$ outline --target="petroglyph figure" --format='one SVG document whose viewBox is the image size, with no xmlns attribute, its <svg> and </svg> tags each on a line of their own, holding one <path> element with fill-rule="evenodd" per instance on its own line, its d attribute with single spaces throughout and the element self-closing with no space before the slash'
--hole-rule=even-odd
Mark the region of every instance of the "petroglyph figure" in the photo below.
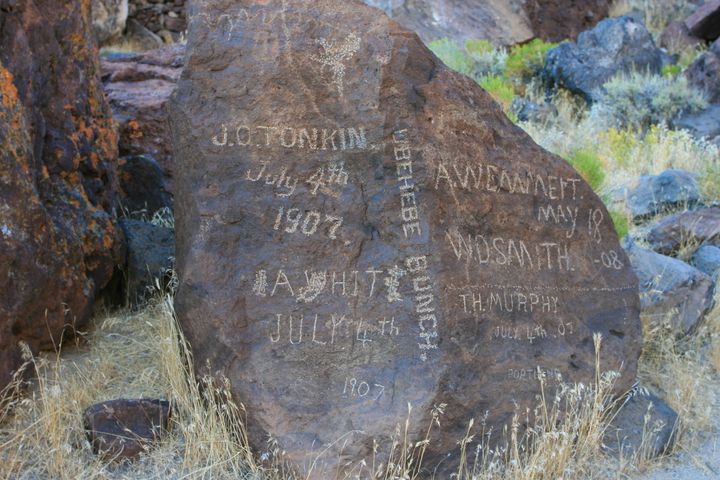
<svg viewBox="0 0 720 480">
<path fill-rule="evenodd" d="M 320 38 L 317 42 L 322 48 L 323 52 L 319 55 L 310 55 L 311 59 L 321 64 L 322 68 L 326 66 L 331 69 L 333 76 L 332 84 L 336 87 L 340 96 L 343 96 L 343 89 L 346 67 L 344 62 L 353 57 L 360 47 L 360 38 L 352 33 L 341 43 L 333 43 L 324 38 Z"/>
</svg>

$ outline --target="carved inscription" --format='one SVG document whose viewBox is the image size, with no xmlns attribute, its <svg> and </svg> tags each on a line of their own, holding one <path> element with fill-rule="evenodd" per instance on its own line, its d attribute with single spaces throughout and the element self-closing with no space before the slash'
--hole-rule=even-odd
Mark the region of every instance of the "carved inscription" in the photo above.
<svg viewBox="0 0 720 480">
<path fill-rule="evenodd" d="M 578 200 L 577 185 L 582 179 L 548 175 L 544 175 L 529 171 L 510 171 L 492 164 L 461 164 L 440 161 L 437 165 L 433 176 L 435 190 L 460 191 L 468 191 L 503 192 L 522 195 L 532 195 L 553 200 Z"/>
<path fill-rule="evenodd" d="M 518 238 L 490 237 L 483 235 L 462 235 L 456 228 L 446 231 L 446 242 L 458 261 L 473 262 L 480 266 L 488 265 L 514 266 L 522 269 L 539 271 L 544 270 L 570 271 L 574 269 L 572 265 L 568 244 L 559 242 L 550 242 L 530 243 Z"/>
<path fill-rule="evenodd" d="M 210 144 L 216 147 L 254 147 L 267 148 L 279 146 L 288 149 L 295 149 L 311 151 L 360 151 L 369 149 L 365 127 L 302 127 L 259 125 L 233 125 L 221 124 L 218 134 L 211 137 Z"/>
<path fill-rule="evenodd" d="M 413 291 L 413 307 L 419 330 L 419 340 L 420 357 L 421 361 L 427 361 L 429 352 L 438 348 L 438 314 L 436 310 L 435 284 L 428 269 L 427 255 L 422 254 L 409 256 L 405 261 L 405 271 L 412 281 Z M 420 187 L 414 182 L 413 171 L 413 151 L 410 139 L 410 132 L 406 129 L 395 130 L 392 136 L 393 158 L 395 162 L 397 178 L 400 192 L 400 218 L 404 237 L 409 239 L 420 237 L 422 233 L 420 220 L 421 216 L 417 193 Z"/>
</svg>

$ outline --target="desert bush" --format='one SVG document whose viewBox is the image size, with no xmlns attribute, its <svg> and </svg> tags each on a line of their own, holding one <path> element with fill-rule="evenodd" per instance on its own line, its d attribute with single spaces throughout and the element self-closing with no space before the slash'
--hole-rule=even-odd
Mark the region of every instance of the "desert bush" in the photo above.
<svg viewBox="0 0 720 480">
<path fill-rule="evenodd" d="M 507 52 L 504 48 L 496 47 L 490 42 L 486 40 L 467 40 L 465 43 L 465 50 L 475 63 L 473 73 L 474 78 L 489 76 L 502 76 L 505 69 L 508 56 Z"/>
<path fill-rule="evenodd" d="M 474 64 L 473 60 L 462 47 L 461 47 L 454 41 L 447 38 L 442 38 L 429 43 L 428 45 L 432 52 L 446 64 L 449 68 L 465 75 L 472 75 L 474 71 Z"/>
<path fill-rule="evenodd" d="M 490 75 L 488 76 L 481 77 L 477 80 L 480 86 L 484 89 L 499 103 L 503 106 L 504 111 L 508 112 L 515 94 L 512 84 L 504 78 L 499 76 Z"/>
<path fill-rule="evenodd" d="M 601 125 L 609 127 L 634 129 L 645 131 L 651 126 L 668 122 L 681 112 L 693 112 L 701 110 L 707 106 L 703 93 L 689 85 L 686 78 L 681 76 L 673 77 L 637 73 L 621 74 L 614 77 L 604 85 L 604 91 L 599 102 L 593 105 L 590 115 Z"/>
<path fill-rule="evenodd" d="M 599 191 L 605 179 L 605 167 L 602 161 L 596 152 L 586 149 L 579 149 L 564 158 L 573 166 L 595 191 Z"/>
<path fill-rule="evenodd" d="M 544 66 L 546 54 L 550 49 L 554 48 L 559 44 L 545 42 L 539 39 L 534 39 L 527 43 L 513 46 L 508 54 L 505 69 L 505 76 L 512 79 L 519 81 L 533 76 Z"/>
</svg>

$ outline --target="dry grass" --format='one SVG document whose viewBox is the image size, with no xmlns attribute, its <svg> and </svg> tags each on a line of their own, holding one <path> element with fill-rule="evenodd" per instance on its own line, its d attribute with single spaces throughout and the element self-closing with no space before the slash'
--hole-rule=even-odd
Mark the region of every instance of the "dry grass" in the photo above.
<svg viewBox="0 0 720 480">
<path fill-rule="evenodd" d="M 716 292 L 715 307 L 706 317 L 702 325 L 695 334 L 678 339 L 667 325 L 644 325 L 644 349 L 639 365 L 638 375 L 642 383 L 653 388 L 679 415 L 680 420 L 677 431 L 677 442 L 676 449 L 691 453 L 700 440 L 708 433 L 718 434 L 714 430 L 718 424 L 717 393 L 720 386 L 720 364 L 718 360 L 720 345 L 720 292 Z"/>
<path fill-rule="evenodd" d="M 31 360 L 30 367 L 34 369 L 35 378 L 27 395 L 7 397 L 2 414 L 8 417 L 0 428 L 0 478 L 34 479 L 40 478 L 75 479 L 223 478 L 244 479 L 258 478 L 259 470 L 246 446 L 242 424 L 243 410 L 226 398 L 224 386 L 205 378 L 198 382 L 189 368 L 190 358 L 172 314 L 168 298 L 136 314 L 100 315 L 91 332 L 84 335 L 88 343 L 64 352 L 62 356 L 42 356 Z M 172 398 L 174 411 L 171 431 L 151 453 L 132 465 L 118 465 L 103 462 L 93 455 L 82 426 L 82 411 L 92 404 L 109 398 Z"/>
<path fill-rule="evenodd" d="M 169 296 L 136 314 L 121 313 L 100 315 L 89 333 L 82 335 L 86 342 L 59 355 L 31 359 L 36 378 L 27 394 L 20 396 L 18 391 L 7 391 L 0 415 L 0 478 L 26 479 L 45 478 L 72 479 L 225 478 L 285 480 L 297 478 L 279 464 L 262 470 L 250 451 L 243 426 L 244 410 L 227 396 L 228 385 L 215 383 L 211 378 L 197 379 L 187 367 L 193 360 L 174 319 Z M 467 436 L 459 440 L 464 458 L 457 478 L 467 480 L 535 480 L 565 478 L 626 478 L 627 473 L 655 465 L 642 460 L 642 452 L 634 459 L 617 460 L 606 456 L 601 447 L 602 439 L 613 412 L 613 400 L 609 395 L 615 377 L 613 373 L 598 374 L 594 385 L 566 385 L 551 394 L 542 381 L 542 395 L 535 411 L 520 412 L 506 432 L 506 446 L 495 450 L 489 449 L 483 420 L 469 420 Z M 695 430 L 709 428 L 711 420 L 706 401 L 712 393 L 711 368 L 702 355 L 710 349 L 717 358 L 717 343 L 709 342 L 712 335 L 718 336 L 718 309 L 704 331 L 689 343 L 673 343 L 667 335 L 650 330 L 641 368 L 642 380 L 664 393 L 669 402 L 683 416 L 681 448 L 692 447 Z M 171 431 L 156 448 L 133 464 L 117 465 L 103 462 L 93 455 L 82 428 L 82 411 L 89 405 L 109 398 L 168 398 L 173 400 L 174 414 Z M 425 449 L 432 440 L 436 425 L 442 421 L 443 406 L 434 412 L 424 441 L 413 443 L 408 441 L 409 422 L 397 425 L 393 444 L 377 446 L 390 449 L 390 461 L 384 465 L 367 465 L 377 479 L 420 479 Z M 524 436 L 519 432 L 520 419 L 534 426 Z M 602 352 L 598 347 L 598 373 Z"/>
</svg>

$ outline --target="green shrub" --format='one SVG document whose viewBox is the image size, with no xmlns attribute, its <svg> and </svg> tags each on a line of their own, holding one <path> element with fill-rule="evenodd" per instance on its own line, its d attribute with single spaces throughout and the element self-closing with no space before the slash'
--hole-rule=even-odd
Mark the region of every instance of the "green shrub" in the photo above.
<svg viewBox="0 0 720 480">
<path fill-rule="evenodd" d="M 500 76 L 503 74 L 506 65 L 507 57 L 507 52 L 505 49 L 496 47 L 490 42 L 486 40 L 467 40 L 465 43 L 465 50 L 475 63 L 473 74 L 476 79 L 487 75 Z"/>
<path fill-rule="evenodd" d="M 627 213 L 615 210 L 609 211 L 614 227 L 617 234 L 620 239 L 624 238 L 627 234 L 629 230 L 630 225 L 630 221 L 629 217 Z"/>
<path fill-rule="evenodd" d="M 674 64 L 668 64 L 662 67 L 662 75 L 665 77 L 674 77 L 681 73 L 682 69 L 680 65 Z"/>
<path fill-rule="evenodd" d="M 474 72 L 474 61 L 457 43 L 447 38 L 443 38 L 429 43 L 429 48 L 451 69 L 466 75 L 472 75 Z"/>
<path fill-rule="evenodd" d="M 687 80 L 684 76 L 668 77 L 657 75 L 635 73 L 628 75 L 622 74 L 614 77 L 604 85 L 604 91 L 600 100 L 592 107 L 591 116 L 608 127 L 634 129 L 645 132 L 652 125 L 665 124 L 681 112 L 694 112 L 705 108 L 707 104 L 703 94 L 688 84 Z"/>
<path fill-rule="evenodd" d="M 539 39 L 535 39 L 525 44 L 513 46 L 508 54 L 505 69 L 505 76 L 509 78 L 521 80 L 534 75 L 542 68 L 545 62 L 545 57 L 548 50 L 555 48 L 558 44 L 545 42 Z"/>
<path fill-rule="evenodd" d="M 478 81 L 479 85 L 484 89 L 499 103 L 503 106 L 504 111 L 508 111 L 515 95 L 515 92 L 512 84 L 506 79 L 499 76 L 489 75 L 480 78 Z"/>
<path fill-rule="evenodd" d="M 605 179 L 604 166 L 602 161 L 596 153 L 587 149 L 578 149 L 565 158 L 580 174 L 588 183 L 594 191 L 599 191 Z"/>
</svg>

